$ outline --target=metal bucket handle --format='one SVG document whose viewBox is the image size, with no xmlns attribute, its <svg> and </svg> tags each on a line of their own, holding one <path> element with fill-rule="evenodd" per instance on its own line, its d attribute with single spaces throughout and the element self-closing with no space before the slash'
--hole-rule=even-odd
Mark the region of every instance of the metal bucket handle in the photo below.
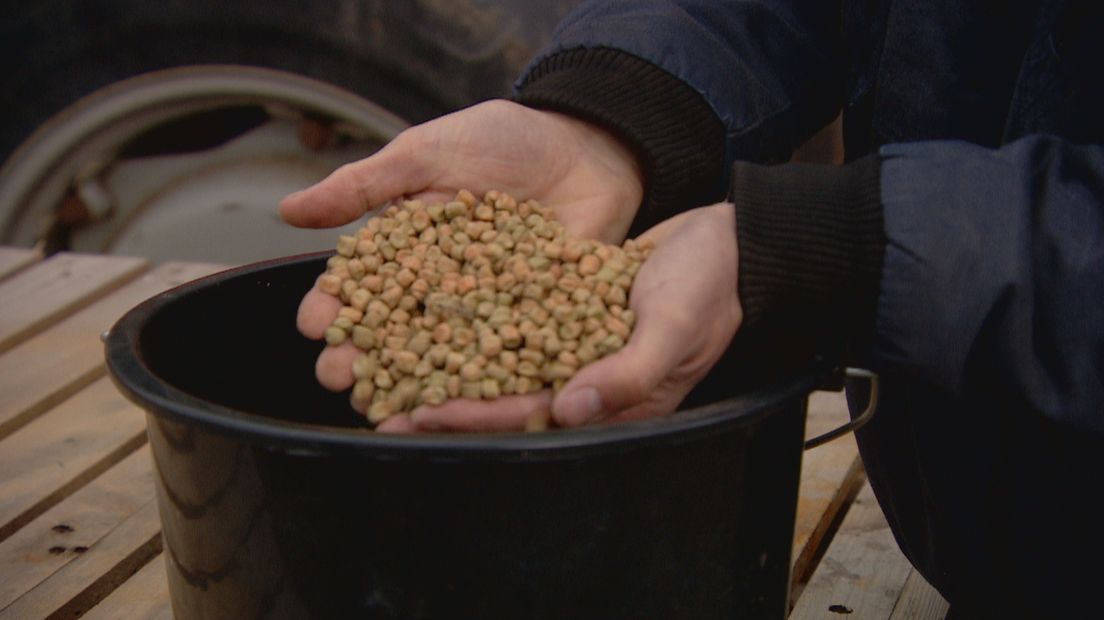
<svg viewBox="0 0 1104 620">
<path fill-rule="evenodd" d="M 877 408 L 878 396 L 878 375 L 868 370 L 856 368 L 845 368 L 844 377 L 851 379 L 867 379 L 870 385 L 869 400 L 865 409 L 856 417 L 847 423 L 825 433 L 807 440 L 804 444 L 804 449 L 810 449 L 819 446 L 840 436 L 857 430 L 867 423 L 874 415 Z"/>
</svg>

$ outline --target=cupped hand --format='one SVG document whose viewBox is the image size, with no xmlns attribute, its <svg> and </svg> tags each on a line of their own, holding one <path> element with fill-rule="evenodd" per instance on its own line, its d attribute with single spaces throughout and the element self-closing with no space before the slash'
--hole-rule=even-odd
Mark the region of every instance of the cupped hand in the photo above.
<svg viewBox="0 0 1104 620">
<path fill-rule="evenodd" d="M 406 197 L 452 198 L 459 189 L 467 189 L 479 196 L 494 188 L 520 199 L 534 199 L 555 207 L 558 218 L 572 236 L 618 242 L 625 236 L 643 196 L 643 177 L 634 155 L 615 137 L 596 126 L 558 113 L 535 110 L 507 101 L 495 99 L 407 129 L 379 151 L 366 159 L 345 165 L 314 186 L 286 197 L 280 205 L 280 215 L 294 226 L 318 228 L 344 225 L 395 199 Z"/>
<path fill-rule="evenodd" d="M 638 317 L 632 335 L 623 349 L 582 368 L 553 399 L 548 392 L 537 395 L 514 396 L 488 401 L 451 400 L 435 407 L 420 407 L 409 416 L 382 424 L 381 430 L 507 431 L 524 429 L 527 420 L 549 411 L 556 425 L 569 427 L 605 421 L 626 420 L 671 413 L 723 354 L 741 324 L 743 315 L 737 292 L 738 255 L 736 242 L 735 211 L 731 204 L 720 204 L 689 211 L 659 224 L 642 235 L 637 241 L 649 240 L 656 245 L 635 278 L 629 304 Z"/>
<path fill-rule="evenodd" d="M 479 195 L 493 188 L 523 199 L 534 199 L 554 207 L 558 218 L 572 236 L 618 243 L 626 233 L 643 197 L 643 176 L 634 155 L 612 135 L 593 125 L 561 114 L 536 110 L 496 99 L 405 130 L 375 155 L 341 167 L 318 184 L 287 197 L 280 203 L 280 214 L 287 222 L 300 227 L 328 227 L 346 224 L 398 198 L 448 200 L 462 188 Z M 320 291 L 316 285 L 305 295 L 298 312 L 298 329 L 309 338 L 320 339 L 342 305 L 339 300 Z M 321 384 L 337 392 L 348 388 L 354 383 L 350 365 L 357 352 L 349 343 L 338 347 L 327 347 L 317 360 L 316 373 Z"/>
</svg>

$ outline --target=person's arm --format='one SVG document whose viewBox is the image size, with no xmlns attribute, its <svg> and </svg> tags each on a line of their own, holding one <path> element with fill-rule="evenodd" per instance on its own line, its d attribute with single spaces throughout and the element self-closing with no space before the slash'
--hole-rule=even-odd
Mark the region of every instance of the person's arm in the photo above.
<svg viewBox="0 0 1104 620">
<path fill-rule="evenodd" d="M 777 162 L 786 160 L 796 147 L 835 117 L 842 104 L 842 64 L 838 56 L 839 10 L 837 3 L 777 0 L 768 2 L 643 0 L 631 2 L 586 2 L 557 27 L 552 45 L 536 59 L 518 81 L 515 100 L 531 107 L 564 112 L 607 128 L 625 142 L 641 161 L 647 184 L 644 205 L 632 232 L 637 233 L 676 212 L 723 199 L 732 161 Z"/>
<path fill-rule="evenodd" d="M 1037 413 L 1074 428 L 1104 432 L 1104 277 L 1104 147 L 1074 144 L 1038 135 L 992 150 L 960 142 L 945 141 L 888 145 L 875 157 L 841 167 L 737 165 L 733 185 L 740 245 L 740 295 L 748 325 L 777 319 L 826 336 L 843 326 L 849 341 L 869 344 L 866 362 L 875 368 L 901 373 L 954 395 L 989 384 L 1015 394 Z"/>
<path fill-rule="evenodd" d="M 992 151 L 963 143 L 893 145 L 883 148 L 882 190 L 886 209 L 887 248 L 874 351 L 880 365 L 905 366 L 927 381 L 956 394 L 982 374 L 1020 391 L 1036 412 L 1074 426 L 1104 432 L 1104 231 L 1104 146 L 1074 145 L 1051 137 L 1031 137 Z"/>
<path fill-rule="evenodd" d="M 520 81 L 516 100 L 528 106 L 530 114 L 495 101 L 407 130 L 378 155 L 342 168 L 316 186 L 284 200 L 280 213 L 295 225 L 322 226 L 348 221 L 396 195 L 434 195 L 461 187 L 477 190 L 492 186 L 553 204 L 572 233 L 615 241 L 623 238 L 637 207 L 644 203 L 644 217 L 638 218 L 632 236 L 673 213 L 719 200 L 724 194 L 729 161 L 736 156 L 765 162 L 781 158 L 834 115 L 840 106 L 835 71 L 836 10 L 825 3 L 777 2 L 630 2 L 596 3 L 583 7 L 559 29 L 556 46 L 537 59 Z M 325 386 L 339 391 L 350 384 L 349 350 L 327 349 L 319 359 L 318 376 Z M 314 291 L 305 298 L 299 317 L 300 329 L 316 338 L 337 309 Z M 502 144 L 513 147 L 519 156 L 498 152 Z M 670 393 L 685 389 L 685 378 Z M 576 137 L 562 142 L 563 131 Z M 456 169 L 456 160 L 470 164 Z"/>
</svg>

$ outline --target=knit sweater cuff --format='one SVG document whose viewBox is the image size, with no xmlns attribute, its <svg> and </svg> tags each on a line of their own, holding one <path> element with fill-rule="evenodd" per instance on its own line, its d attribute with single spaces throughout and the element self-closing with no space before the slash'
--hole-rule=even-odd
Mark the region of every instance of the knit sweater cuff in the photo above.
<svg viewBox="0 0 1104 620">
<path fill-rule="evenodd" d="M 805 334 L 840 343 L 862 337 L 872 323 L 886 241 L 880 192 L 880 159 L 873 154 L 844 166 L 797 164 L 766 166 L 741 162 L 734 165 L 731 196 L 737 211 L 737 236 L 739 247 L 739 293 L 745 316 L 745 327 L 751 328 L 769 317 L 772 324 L 798 325 Z"/>
<path fill-rule="evenodd" d="M 724 193 L 724 126 L 705 99 L 690 86 L 651 63 L 621 51 L 607 48 L 578 48 L 557 53 L 536 64 L 522 79 L 514 100 L 530 107 L 566 113 L 603 127 L 618 136 L 636 155 L 646 178 L 645 197 L 629 235 L 635 235 L 677 212 L 723 199 Z"/>
</svg>

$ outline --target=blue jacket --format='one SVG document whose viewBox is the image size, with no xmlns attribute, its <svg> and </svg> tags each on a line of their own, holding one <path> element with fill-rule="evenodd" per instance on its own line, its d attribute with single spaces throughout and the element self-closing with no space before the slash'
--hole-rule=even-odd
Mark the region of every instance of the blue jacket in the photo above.
<svg viewBox="0 0 1104 620">
<path fill-rule="evenodd" d="M 743 162 L 777 163 L 842 110 L 847 160 L 874 157 L 879 215 L 877 242 L 835 243 L 838 248 L 877 247 L 876 262 L 864 251 L 841 260 L 842 265 L 874 267 L 870 283 L 849 280 L 845 269 L 809 277 L 830 283 L 829 316 L 860 316 L 846 327 L 855 354 L 882 376 L 883 393 L 877 418 L 859 434 L 860 448 L 873 487 L 903 551 L 960 616 L 1086 618 L 1097 605 L 1095 587 L 1104 582 L 1103 545 L 1095 509 L 1104 471 L 1104 146 L 1104 2 L 1054 0 L 998 3 L 888 0 L 835 4 L 826 0 L 640 0 L 585 3 L 561 24 L 550 47 L 517 83 L 521 102 L 563 110 L 609 126 L 637 150 L 649 175 L 645 210 L 653 219 L 722 198 L 729 183 L 740 197 L 744 182 L 775 189 L 787 187 L 770 179 L 792 165 L 756 167 Z M 818 258 L 799 235 L 778 242 L 796 274 Z M 812 218 L 816 205 L 785 205 L 781 189 L 761 202 Z M 741 255 L 770 251 L 741 235 Z M 818 176 L 847 178 L 848 165 Z M 800 168 L 782 175 L 788 181 L 809 176 Z"/>
</svg>

